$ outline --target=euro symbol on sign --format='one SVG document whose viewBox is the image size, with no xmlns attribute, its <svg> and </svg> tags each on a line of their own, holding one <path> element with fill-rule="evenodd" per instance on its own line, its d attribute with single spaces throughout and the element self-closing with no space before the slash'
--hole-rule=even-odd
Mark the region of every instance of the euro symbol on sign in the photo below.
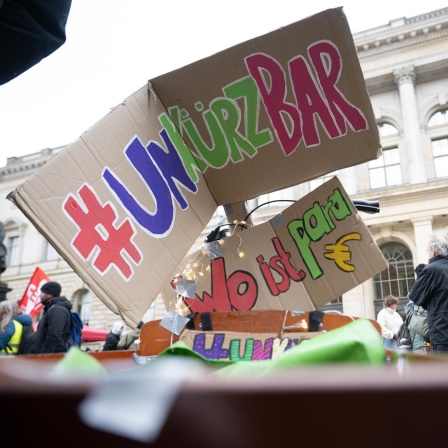
<svg viewBox="0 0 448 448">
<path fill-rule="evenodd" d="M 361 240 L 361 235 L 358 233 L 351 233 L 341 237 L 337 240 L 336 244 L 331 244 L 325 245 L 325 249 L 328 253 L 323 254 L 325 258 L 334 260 L 339 268 L 347 272 L 353 272 L 355 269 L 355 267 L 347 262 L 351 262 L 351 252 L 349 247 L 345 243 L 351 240 Z"/>
</svg>

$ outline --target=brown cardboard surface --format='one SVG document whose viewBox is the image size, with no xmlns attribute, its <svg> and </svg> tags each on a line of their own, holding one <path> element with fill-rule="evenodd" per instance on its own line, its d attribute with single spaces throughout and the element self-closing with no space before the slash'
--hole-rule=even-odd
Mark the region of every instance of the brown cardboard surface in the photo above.
<svg viewBox="0 0 448 448">
<path fill-rule="evenodd" d="M 171 273 L 193 244 L 216 210 L 216 205 L 201 174 L 197 173 L 196 194 L 179 188 L 188 204 L 186 210 L 180 210 L 174 198 L 169 196 L 164 182 L 151 173 L 158 183 L 154 189 L 165 193 L 156 199 L 143 177 L 136 170 L 144 165 L 154 168 L 148 152 L 142 148 L 152 141 L 160 141 L 158 115 L 164 111 L 161 101 L 146 87 L 138 91 L 46 164 L 36 175 L 20 186 L 11 195 L 11 199 L 54 246 L 94 292 L 111 310 L 121 315 L 128 323 L 136 325 L 169 278 Z M 139 205 L 135 215 L 145 221 L 150 229 L 144 228 L 107 186 L 102 174 L 107 170 L 116 176 Z M 141 148 L 135 169 L 122 152 L 132 144 Z M 167 229 L 157 230 L 161 223 L 165 223 Z M 155 235 L 155 231 L 164 232 L 163 235 Z M 156 229 L 152 234 L 150 225 Z M 176 219 L 176 229 L 172 231 Z"/>
<path fill-rule="evenodd" d="M 341 168 L 359 164 L 376 158 L 381 154 L 378 131 L 348 23 L 341 7 L 328 10 L 236 46 L 172 72 L 151 80 L 152 85 L 177 122 L 188 145 L 206 164 L 205 178 L 214 197 L 219 205 L 243 201 L 265 193 L 295 185 Z M 262 72 L 261 89 L 251 72 Z M 255 93 L 264 89 L 271 92 L 265 100 L 262 94 L 256 97 Z M 192 122 L 196 132 L 189 131 Z M 205 149 L 195 142 L 200 139 Z M 345 113 L 337 112 L 340 105 Z M 219 169 L 212 169 L 213 164 Z"/>
<path fill-rule="evenodd" d="M 334 177 L 267 222 L 239 232 L 221 240 L 222 255 L 210 260 L 204 249 L 192 254 L 184 259 L 180 274 L 198 282 L 195 297 L 185 297 L 184 301 L 193 312 L 276 309 L 312 311 L 323 306 L 349 290 L 387 268 L 387 263 L 338 178 Z M 165 289 L 166 301 L 173 301 L 174 290 Z"/>
<path fill-rule="evenodd" d="M 335 170 L 377 158 L 381 151 L 377 127 L 348 24 L 341 7 L 328 10 L 244 43 L 150 81 L 59 153 L 27 181 L 8 196 L 61 254 L 99 298 L 130 325 L 136 325 L 163 287 L 169 284 L 173 274 L 219 205 L 239 203 L 258 195 L 303 182 Z M 266 286 L 259 283 L 261 295 L 256 306 L 314 308 L 347 288 L 326 284 L 337 279 L 326 274 L 316 285 L 322 293 L 297 283 L 291 296 L 267 301 Z M 247 233 L 244 243 L 252 252 L 267 253 L 274 231 L 268 224 Z M 377 268 L 373 259 L 373 268 L 361 269 L 349 279 L 353 287 Z M 258 261 L 237 260 L 243 270 L 258 270 Z M 229 238 L 228 244 L 237 246 L 240 242 Z"/>
</svg>

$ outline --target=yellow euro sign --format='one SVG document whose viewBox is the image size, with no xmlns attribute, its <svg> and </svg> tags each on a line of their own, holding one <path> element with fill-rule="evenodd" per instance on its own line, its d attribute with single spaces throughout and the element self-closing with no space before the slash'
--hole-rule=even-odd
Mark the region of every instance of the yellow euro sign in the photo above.
<svg viewBox="0 0 448 448">
<path fill-rule="evenodd" d="M 339 268 L 347 272 L 352 272 L 356 269 L 354 266 L 348 263 L 351 259 L 351 252 L 349 247 L 345 243 L 351 240 L 361 240 L 361 235 L 358 233 L 351 233 L 341 237 L 335 244 L 331 244 L 325 245 L 325 249 L 328 253 L 324 254 L 325 258 L 334 260 Z"/>
</svg>

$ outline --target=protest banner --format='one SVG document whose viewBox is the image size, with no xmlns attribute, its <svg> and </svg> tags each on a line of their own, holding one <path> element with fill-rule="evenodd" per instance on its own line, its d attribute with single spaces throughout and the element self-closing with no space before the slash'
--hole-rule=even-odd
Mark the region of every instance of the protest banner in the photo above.
<svg viewBox="0 0 448 448">
<path fill-rule="evenodd" d="M 341 8 L 330 9 L 246 42 L 151 80 L 50 160 L 33 176 L 8 196 L 64 258 L 74 270 L 111 311 L 121 315 L 129 325 L 135 326 L 160 292 L 172 279 L 172 275 L 210 220 L 219 205 L 232 205 L 269 192 L 299 184 L 339 169 L 376 159 L 381 153 L 378 129 L 347 20 Z M 265 248 L 253 248 L 262 254 Z"/>
</svg>

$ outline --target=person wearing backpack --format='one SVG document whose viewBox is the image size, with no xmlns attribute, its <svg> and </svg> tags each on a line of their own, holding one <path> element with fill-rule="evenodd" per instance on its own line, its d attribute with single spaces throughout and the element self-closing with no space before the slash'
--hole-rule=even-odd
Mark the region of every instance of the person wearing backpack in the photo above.
<svg viewBox="0 0 448 448">
<path fill-rule="evenodd" d="M 38 325 L 35 335 L 32 353 L 63 353 L 67 351 L 67 341 L 70 335 L 71 315 L 72 303 L 65 297 L 61 296 L 61 284 L 52 281 L 44 284 L 41 288 L 40 298 L 43 305 L 43 315 Z"/>
<path fill-rule="evenodd" d="M 19 310 L 17 302 L 7 300 L 0 302 L 0 357 L 9 356 L 14 356 L 18 354 L 25 334 L 25 328 L 32 331 L 32 319 L 30 315 L 23 313 Z"/>
<path fill-rule="evenodd" d="M 435 231 L 430 236 L 427 248 L 428 258 L 428 264 L 422 269 L 409 293 L 409 299 L 416 305 L 420 306 L 428 311 L 428 319 L 430 346 L 431 352 L 448 352 L 448 242 L 448 238 L 445 232 L 439 231 Z"/>
</svg>

